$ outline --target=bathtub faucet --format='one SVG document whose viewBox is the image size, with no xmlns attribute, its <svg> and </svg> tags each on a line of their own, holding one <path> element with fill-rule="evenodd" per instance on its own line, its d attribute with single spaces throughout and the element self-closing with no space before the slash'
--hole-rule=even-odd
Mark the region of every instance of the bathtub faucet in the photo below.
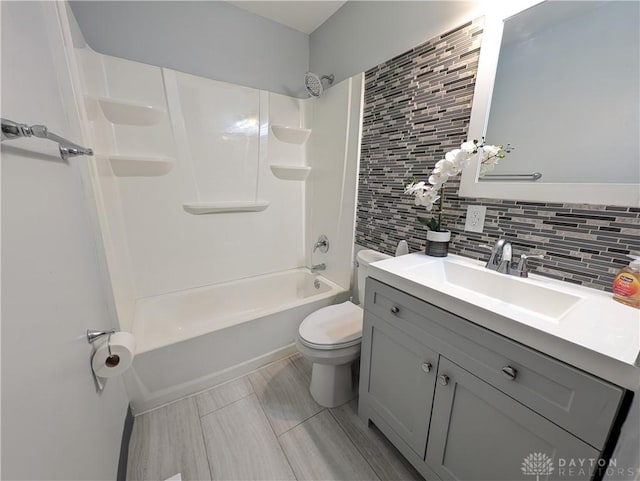
<svg viewBox="0 0 640 481">
<path fill-rule="evenodd" d="M 310 269 L 312 273 L 315 273 L 319 271 L 324 271 L 326 268 L 326 264 L 324 263 L 319 263 L 321 264 L 313 265 L 310 268 Z"/>
</svg>

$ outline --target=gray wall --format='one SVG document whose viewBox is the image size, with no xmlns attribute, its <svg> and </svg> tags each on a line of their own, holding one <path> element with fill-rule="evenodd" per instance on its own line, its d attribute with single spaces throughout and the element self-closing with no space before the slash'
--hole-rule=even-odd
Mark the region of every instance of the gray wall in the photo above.
<svg viewBox="0 0 640 481">
<path fill-rule="evenodd" d="M 310 35 L 310 70 L 320 73 L 334 73 L 337 82 L 373 67 L 426 41 L 439 34 L 466 22 L 476 16 L 481 15 L 479 1 L 351 1 L 346 4 Z"/>
<path fill-rule="evenodd" d="M 309 70 L 320 73 L 334 73 L 337 82 L 366 70 L 480 14 L 479 0 L 473 1 L 351 1 L 346 4 L 309 36 L 221 1 L 72 1 L 71 6 L 88 44 L 98 52 L 154 65 L 163 66 L 196 75 L 299 97 L 306 97 L 302 82 L 304 71 Z"/>
<path fill-rule="evenodd" d="M 308 68 L 309 48 L 309 37 L 303 33 L 245 11 L 224 2 L 206 1 L 73 1 L 71 7 L 88 44 L 97 52 L 149 64 L 166 67 L 204 77 L 299 97 L 307 97 L 303 84 L 303 76 Z"/>
<path fill-rule="evenodd" d="M 111 379 L 102 395 L 96 394 L 89 364 L 91 349 L 84 336 L 86 328 L 107 328 L 114 325 L 114 318 L 110 315 L 86 198 L 80 172 L 87 159 L 81 157 L 66 163 L 59 160 L 56 144 L 37 139 L 25 139 L 2 143 L 2 373 L 2 480 L 114 480 L 116 476 L 122 431 L 128 402 L 121 379 Z M 47 124 L 54 132 L 77 139 L 79 132 L 71 130 L 66 113 L 72 114 L 59 96 L 65 85 L 57 81 L 54 56 L 62 50 L 62 40 L 50 41 L 46 19 L 55 19 L 55 2 L 1 2 L 2 24 L 1 28 L 2 116 L 15 120 Z"/>
</svg>

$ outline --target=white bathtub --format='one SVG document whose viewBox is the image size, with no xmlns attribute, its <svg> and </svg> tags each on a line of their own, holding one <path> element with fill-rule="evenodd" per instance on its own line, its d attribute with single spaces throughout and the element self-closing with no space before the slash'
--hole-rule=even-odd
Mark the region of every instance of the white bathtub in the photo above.
<svg viewBox="0 0 640 481">
<path fill-rule="evenodd" d="M 322 307 L 348 299 L 348 292 L 332 282 L 305 269 L 296 269 L 137 300 L 133 328 L 137 344 L 136 355 L 133 366 L 125 380 L 132 395 L 132 406 L 136 414 L 233 378 L 295 351 L 295 342 L 298 326 L 305 316 Z"/>
</svg>

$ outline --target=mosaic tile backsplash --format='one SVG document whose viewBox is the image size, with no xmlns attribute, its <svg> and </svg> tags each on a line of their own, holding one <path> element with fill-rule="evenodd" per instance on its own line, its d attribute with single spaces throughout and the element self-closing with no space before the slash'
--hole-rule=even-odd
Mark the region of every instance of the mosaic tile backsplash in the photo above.
<svg viewBox="0 0 640 481">
<path fill-rule="evenodd" d="M 403 185 L 415 176 L 425 180 L 425 175 L 447 151 L 458 147 L 466 138 L 470 114 L 482 32 L 482 19 L 461 26 L 433 39 L 366 72 L 362 146 L 359 179 L 356 244 L 393 254 L 399 240 L 407 240 L 412 252 L 425 250 L 426 228 L 417 222 L 416 217 L 428 215 L 423 207 L 416 207 L 411 196 L 403 194 Z M 457 194 L 459 178 L 447 182 L 444 223 L 452 233 L 450 252 L 477 259 L 487 259 L 488 253 L 478 245 L 492 244 L 501 236 L 513 243 L 515 255 L 522 252 L 545 255 L 544 261 L 531 263 L 532 272 L 610 292 L 614 274 L 629 261 L 627 253 L 640 254 L 640 208 L 459 198 Z M 484 233 L 464 232 L 466 210 L 469 205 L 487 205 Z"/>
</svg>

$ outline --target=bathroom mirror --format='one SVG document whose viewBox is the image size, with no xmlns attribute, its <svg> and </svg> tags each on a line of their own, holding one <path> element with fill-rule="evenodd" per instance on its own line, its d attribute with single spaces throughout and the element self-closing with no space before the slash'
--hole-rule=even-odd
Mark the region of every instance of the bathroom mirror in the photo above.
<svg viewBox="0 0 640 481">
<path fill-rule="evenodd" d="M 508 6 L 512 10 L 488 16 L 483 40 L 469 131 L 469 139 L 486 137 L 487 143 L 510 143 L 516 147 L 489 175 L 479 175 L 478 161 L 462 174 L 460 196 L 535 201 L 640 206 L 640 87 L 640 4 L 636 2 L 613 1 L 537 2 L 530 1 Z"/>
</svg>

